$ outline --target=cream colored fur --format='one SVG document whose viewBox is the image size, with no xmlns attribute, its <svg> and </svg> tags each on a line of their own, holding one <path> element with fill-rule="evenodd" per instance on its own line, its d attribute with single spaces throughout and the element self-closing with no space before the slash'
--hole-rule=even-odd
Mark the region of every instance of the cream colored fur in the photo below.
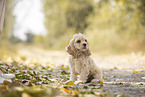
<svg viewBox="0 0 145 97">
<path fill-rule="evenodd" d="M 80 75 L 79 80 L 83 82 L 94 82 L 103 81 L 102 77 L 102 73 L 100 68 L 96 65 L 94 61 L 90 56 L 91 55 L 88 44 L 88 40 L 83 34 L 79 33 L 80 34 L 75 34 L 73 37 L 73 39 L 71 39 L 69 44 L 66 48 L 66 50 L 69 54 L 70 55 L 69 58 L 69 64 L 71 73 L 70 78 L 70 80 L 75 81 L 77 80 L 77 76 L 78 74 Z"/>
</svg>

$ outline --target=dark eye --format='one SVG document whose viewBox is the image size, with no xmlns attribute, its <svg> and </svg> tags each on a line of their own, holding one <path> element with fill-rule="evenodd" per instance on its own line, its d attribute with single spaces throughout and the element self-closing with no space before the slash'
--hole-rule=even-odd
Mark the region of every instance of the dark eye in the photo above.
<svg viewBox="0 0 145 97">
<path fill-rule="evenodd" d="M 80 43 L 82 41 L 78 40 L 77 39 L 77 43 Z"/>
<path fill-rule="evenodd" d="M 86 42 L 87 42 L 86 38 L 85 41 Z"/>
</svg>

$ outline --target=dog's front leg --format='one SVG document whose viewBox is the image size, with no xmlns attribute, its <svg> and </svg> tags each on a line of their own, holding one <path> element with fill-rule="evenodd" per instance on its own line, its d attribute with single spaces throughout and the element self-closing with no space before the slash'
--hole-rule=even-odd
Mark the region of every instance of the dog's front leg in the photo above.
<svg viewBox="0 0 145 97">
<path fill-rule="evenodd" d="M 80 79 L 82 82 L 86 82 L 88 78 L 89 72 L 86 71 L 82 69 L 80 75 Z"/>
<path fill-rule="evenodd" d="M 73 70 L 71 70 L 70 80 L 72 81 L 76 81 L 77 79 L 77 73 Z"/>
<path fill-rule="evenodd" d="M 72 81 L 76 81 L 77 79 L 77 73 L 75 71 L 75 66 L 73 57 L 70 56 L 69 58 L 69 62 L 70 74 L 71 72 L 70 77 L 71 82 Z"/>
</svg>

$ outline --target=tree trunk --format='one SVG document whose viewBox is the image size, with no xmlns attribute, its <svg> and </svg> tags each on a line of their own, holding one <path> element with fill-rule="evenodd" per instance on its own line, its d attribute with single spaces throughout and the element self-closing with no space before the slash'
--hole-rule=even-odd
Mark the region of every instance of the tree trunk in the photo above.
<svg viewBox="0 0 145 97">
<path fill-rule="evenodd" d="M 0 0 L 0 37 L 1 37 L 3 26 L 4 19 L 5 7 L 6 0 Z"/>
</svg>

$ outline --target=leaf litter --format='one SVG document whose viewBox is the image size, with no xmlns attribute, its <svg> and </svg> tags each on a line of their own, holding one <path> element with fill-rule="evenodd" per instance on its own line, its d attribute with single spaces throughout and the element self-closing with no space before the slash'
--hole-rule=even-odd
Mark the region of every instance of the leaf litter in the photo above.
<svg viewBox="0 0 145 97">
<path fill-rule="evenodd" d="M 52 65 L 48 64 L 48 66 L 44 66 L 37 62 L 26 58 L 27 57 L 21 57 L 14 59 L 16 58 L 10 57 L 4 57 L 1 62 L 0 65 L 0 69 L 4 74 L 8 74 L 10 73 L 15 75 L 15 78 L 11 80 L 13 81 L 11 82 L 8 81 L 10 80 L 4 80 L 3 83 L 0 84 L 0 97 L 55 97 L 59 96 L 59 97 L 63 96 L 80 97 L 87 97 L 87 95 L 98 96 L 102 96 L 100 97 L 107 95 L 107 92 L 101 90 L 100 88 L 101 88 L 103 83 L 86 85 L 87 84 L 78 84 L 76 85 L 73 81 L 69 81 L 69 74 L 70 76 L 69 68 L 64 66 L 54 67 L 54 65 Z M 26 62 L 28 63 L 30 64 L 26 64 Z"/>
<path fill-rule="evenodd" d="M 123 97 L 127 96 L 138 97 L 144 96 L 145 92 L 145 79 L 144 81 L 145 73 L 144 64 L 143 66 L 141 65 L 145 62 L 144 58 L 136 59 L 140 61 L 133 60 L 130 60 L 128 56 L 127 58 L 131 61 L 127 61 L 125 56 L 118 57 L 113 60 L 113 64 L 115 64 L 116 60 L 119 64 L 115 65 L 109 69 L 104 68 L 103 71 L 104 79 L 104 83 L 92 84 L 93 83 L 87 84 L 82 84 L 84 83 L 76 84 L 72 83 L 74 82 L 69 81 L 70 73 L 69 69 L 67 66 L 61 65 L 59 66 L 55 64 L 50 62 L 46 62 L 44 63 L 34 58 L 33 59 L 28 57 L 22 56 L 11 57 L 9 56 L 3 56 L 5 57 L 1 58 L 0 65 L 0 69 L 3 73 L 4 74 L 15 74 L 15 79 L 11 79 L 13 81 L 7 84 L 0 84 L 0 97 L 65 97 L 63 96 L 79 97 Z M 139 68 L 132 68 L 126 67 L 127 64 L 136 63 L 134 62 L 139 62 Z M 109 58 L 104 60 L 107 64 L 111 66 L 112 63 L 109 60 L 114 58 L 112 57 Z M 120 59 L 123 59 L 124 57 L 125 61 L 120 61 Z M 121 64 L 126 64 L 124 65 Z"/>
</svg>

